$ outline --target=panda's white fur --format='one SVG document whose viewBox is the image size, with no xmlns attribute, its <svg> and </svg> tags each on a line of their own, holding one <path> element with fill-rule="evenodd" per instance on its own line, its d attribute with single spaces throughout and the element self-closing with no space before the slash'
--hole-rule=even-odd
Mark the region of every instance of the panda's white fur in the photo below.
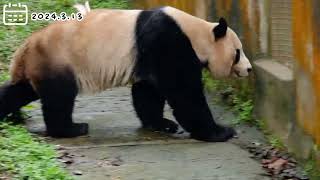
<svg viewBox="0 0 320 180">
<path fill-rule="evenodd" d="M 177 9 L 170 7 L 166 7 L 162 10 L 165 12 L 177 21 L 177 22 L 190 39 L 193 47 L 197 55 L 202 62 L 209 61 L 211 69 L 215 77 L 224 77 L 230 74 L 243 77 L 248 75 L 250 73 L 246 70 L 252 68 L 252 67 L 248 59 L 243 51 L 241 43 L 237 36 L 232 29 L 228 28 L 226 37 L 229 40 L 225 40 L 223 45 L 219 42 L 215 42 L 214 37 L 212 34 L 212 29 L 218 25 L 218 23 L 209 23 L 206 21 L 195 17 L 191 15 Z M 240 59 L 239 63 L 235 64 L 233 69 L 229 70 L 220 66 L 225 66 L 224 60 L 231 57 L 222 57 L 218 55 L 224 54 L 228 55 L 234 53 L 234 49 L 240 49 Z M 75 8 L 84 15 L 90 12 L 90 7 L 88 1 L 83 5 L 75 4 Z M 219 46 L 224 46 L 230 46 L 231 44 L 235 46 L 226 50 L 232 51 L 231 53 L 227 52 L 221 53 Z"/>
<path fill-rule="evenodd" d="M 57 67 L 69 64 L 75 72 L 81 92 L 87 93 L 92 92 L 98 92 L 108 88 L 127 84 L 130 79 L 135 61 L 136 52 L 134 46 L 135 42 L 134 35 L 136 21 L 141 11 L 139 10 L 111 10 L 103 9 L 91 10 L 88 3 L 84 5 L 76 5 L 75 7 L 84 15 L 84 19 L 80 22 L 73 21 L 59 22 L 53 23 L 47 27 L 33 34 L 20 49 L 32 49 L 32 51 L 18 50 L 15 57 L 21 57 L 23 53 L 23 58 L 15 58 L 12 64 L 11 74 L 14 81 L 18 81 L 24 74 L 26 79 L 30 79 L 32 84 L 37 83 L 32 81 L 45 72 L 39 72 L 40 67 L 38 67 L 44 59 L 52 65 Z M 211 23 L 171 7 L 166 7 L 162 10 L 174 19 L 189 38 L 198 57 L 203 62 L 208 61 L 208 67 L 214 77 L 224 77 L 232 75 L 243 76 L 248 76 L 248 70 L 251 66 L 242 49 L 242 45 L 236 34 L 229 27 L 225 37 L 221 40 L 215 41 L 212 30 L 219 23 Z M 241 49 L 240 62 L 232 66 L 235 54 L 235 49 Z M 28 62 L 23 61 L 28 58 Z M 40 53 L 39 48 L 42 49 Z M 52 50 L 55 49 L 54 54 Z"/>
<path fill-rule="evenodd" d="M 136 10 L 125 11 L 121 10 L 94 10 L 87 14 L 83 22 L 83 25 L 79 33 L 75 35 L 80 37 L 74 40 L 77 45 L 73 45 L 79 49 L 74 52 L 79 53 L 77 57 L 84 63 L 82 64 L 74 66 L 78 80 L 80 89 L 84 92 L 98 92 L 113 87 L 127 84 L 132 74 L 133 66 L 135 62 L 134 58 L 136 53 L 134 47 L 134 24 L 140 11 Z M 122 27 L 120 28 L 113 28 L 115 27 Z M 78 43 L 80 39 L 81 44 Z"/>
<path fill-rule="evenodd" d="M 129 80 L 132 73 L 133 66 L 135 62 L 133 58 L 135 56 L 134 43 L 134 29 L 136 20 L 141 10 L 108 10 L 102 9 L 100 10 L 93 10 L 85 16 L 81 22 L 71 21 L 52 23 L 47 27 L 35 33 L 27 39 L 25 44 L 16 52 L 11 68 L 11 74 L 13 81 L 18 82 L 22 78 L 29 79 L 33 85 L 38 82 L 34 82 L 47 72 L 42 72 L 42 62 L 45 61 L 58 70 L 61 67 L 68 65 L 72 68 L 76 75 L 81 92 L 86 93 L 98 92 L 109 88 L 126 84 Z"/>
</svg>

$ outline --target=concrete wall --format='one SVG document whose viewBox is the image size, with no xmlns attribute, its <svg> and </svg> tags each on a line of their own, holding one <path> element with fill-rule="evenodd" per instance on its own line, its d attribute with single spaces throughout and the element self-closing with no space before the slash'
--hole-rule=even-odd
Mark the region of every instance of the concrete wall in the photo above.
<svg viewBox="0 0 320 180">
<path fill-rule="evenodd" d="M 294 41 L 293 45 L 294 51 L 294 56 L 296 60 L 296 68 L 295 75 L 296 79 L 297 119 L 300 126 L 304 129 L 306 133 L 312 136 L 316 145 L 320 146 L 320 8 L 320 1 L 316 0 L 305 0 L 307 1 L 293 0 L 293 7 L 292 15 L 293 19 L 293 37 Z"/>
<path fill-rule="evenodd" d="M 320 136 L 320 8 L 320 1 L 316 0 L 307 0 L 303 1 L 299 0 L 274 0 L 269 2 L 270 19 L 266 22 L 271 26 L 269 34 L 270 38 L 269 42 L 271 49 L 269 59 L 259 59 L 254 62 L 256 71 L 256 83 L 257 87 L 256 94 L 256 112 L 258 117 L 266 121 L 272 131 L 280 136 L 286 143 L 291 151 L 296 153 L 297 156 L 305 159 L 309 157 L 312 150 L 319 154 Z"/>
<path fill-rule="evenodd" d="M 270 39 L 271 47 L 271 52 L 272 58 L 277 60 L 279 62 L 292 69 L 294 65 L 293 58 L 293 52 L 292 21 L 292 0 L 272 0 L 270 4 L 270 14 L 271 14 L 270 18 L 271 30 L 271 41 Z"/>
</svg>

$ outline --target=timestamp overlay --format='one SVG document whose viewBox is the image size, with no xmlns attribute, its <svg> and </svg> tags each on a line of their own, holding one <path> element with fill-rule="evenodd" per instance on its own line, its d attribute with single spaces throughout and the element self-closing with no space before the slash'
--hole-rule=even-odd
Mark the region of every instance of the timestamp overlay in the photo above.
<svg viewBox="0 0 320 180">
<path fill-rule="evenodd" d="M 47 12 L 33 12 L 35 13 L 31 13 L 31 20 L 34 21 L 63 21 L 76 20 L 81 21 L 83 19 L 83 15 L 82 14 L 78 12 L 79 13 L 72 13 L 69 15 L 65 12 L 58 13 L 54 12 L 51 13 Z"/>
<path fill-rule="evenodd" d="M 6 25 L 15 25 L 13 26 L 22 25 L 26 25 L 28 24 L 28 20 L 31 19 L 31 21 L 64 21 L 75 20 L 80 21 L 83 19 L 83 15 L 79 12 L 69 14 L 65 12 L 56 13 L 58 12 L 32 12 L 29 17 L 29 14 L 27 5 L 20 3 L 15 4 L 13 3 L 8 3 L 3 6 L 3 24 Z"/>
</svg>

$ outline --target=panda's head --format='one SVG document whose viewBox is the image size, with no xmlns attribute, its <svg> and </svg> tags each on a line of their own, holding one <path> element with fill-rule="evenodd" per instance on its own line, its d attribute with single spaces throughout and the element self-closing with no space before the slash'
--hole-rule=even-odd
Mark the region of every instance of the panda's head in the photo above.
<svg viewBox="0 0 320 180">
<path fill-rule="evenodd" d="M 212 36 L 210 43 L 209 51 L 208 56 L 205 62 L 206 66 L 214 77 L 218 78 L 231 76 L 238 77 L 243 77 L 248 76 L 251 71 L 252 71 L 252 67 L 248 59 L 244 53 L 241 42 L 236 34 L 232 29 L 228 28 L 227 22 L 222 18 L 220 18 L 219 23 L 213 23 Z"/>
</svg>

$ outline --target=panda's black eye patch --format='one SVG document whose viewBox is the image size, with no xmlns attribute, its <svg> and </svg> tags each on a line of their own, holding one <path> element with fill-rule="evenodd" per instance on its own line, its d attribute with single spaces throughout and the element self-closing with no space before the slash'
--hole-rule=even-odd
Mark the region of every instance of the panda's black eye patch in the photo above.
<svg viewBox="0 0 320 180">
<path fill-rule="evenodd" d="M 237 64 L 240 60 L 240 49 L 236 49 L 236 54 L 234 64 Z"/>
</svg>

